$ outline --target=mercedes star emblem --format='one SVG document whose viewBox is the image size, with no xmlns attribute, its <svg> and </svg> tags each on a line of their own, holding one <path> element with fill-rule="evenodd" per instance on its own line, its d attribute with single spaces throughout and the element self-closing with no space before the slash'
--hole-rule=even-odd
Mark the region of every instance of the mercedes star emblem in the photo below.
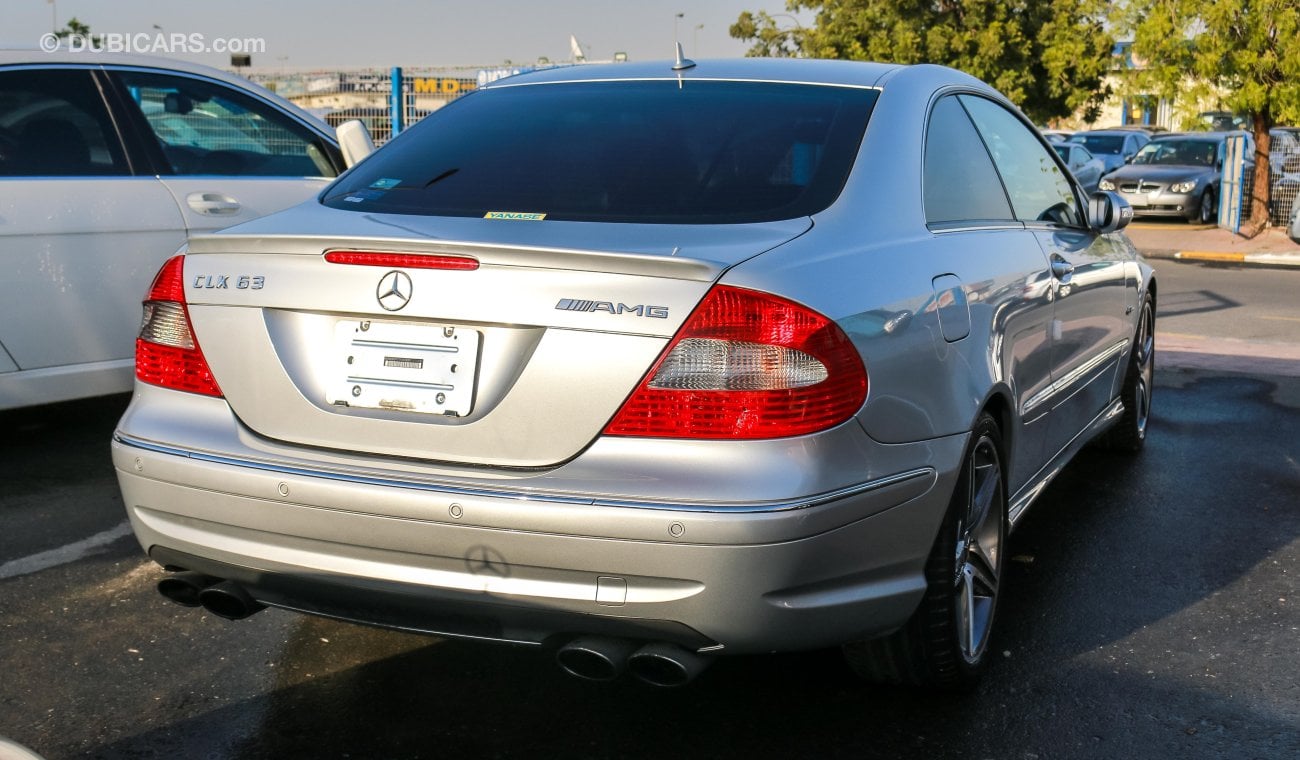
<svg viewBox="0 0 1300 760">
<path fill-rule="evenodd" d="M 408 304 L 412 295 L 413 287 L 410 277 L 406 273 L 395 270 L 387 273 L 380 279 L 376 293 L 379 304 L 383 309 L 391 312 L 400 310 Z"/>
</svg>

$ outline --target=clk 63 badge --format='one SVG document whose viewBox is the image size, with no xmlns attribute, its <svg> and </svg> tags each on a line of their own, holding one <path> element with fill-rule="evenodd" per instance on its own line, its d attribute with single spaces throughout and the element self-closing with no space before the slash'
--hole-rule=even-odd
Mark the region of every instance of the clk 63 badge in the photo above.
<svg viewBox="0 0 1300 760">
<path fill-rule="evenodd" d="M 263 289 L 265 282 L 264 276 L 235 275 L 200 275 L 194 277 L 192 287 L 198 289 L 224 289 L 257 290 Z"/>
</svg>

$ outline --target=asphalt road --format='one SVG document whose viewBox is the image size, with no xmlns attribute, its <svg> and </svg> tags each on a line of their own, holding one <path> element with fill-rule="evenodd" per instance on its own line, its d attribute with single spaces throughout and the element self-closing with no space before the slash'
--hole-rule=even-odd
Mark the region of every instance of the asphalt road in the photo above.
<svg viewBox="0 0 1300 760">
<path fill-rule="evenodd" d="M 1173 352 L 1159 371 L 1149 448 L 1137 459 L 1087 451 L 1055 482 L 1013 537 L 994 665 L 978 693 L 954 698 L 863 686 L 848 675 L 836 652 L 724 659 L 682 690 L 655 690 L 630 680 L 594 685 L 568 678 L 539 652 L 375 630 L 272 610 L 235 623 L 167 603 L 152 588 L 160 575 L 122 528 L 124 517 L 106 445 L 125 398 L 0 414 L 0 702 L 0 733 L 53 758 L 460 758 L 464 757 L 755 758 L 1286 758 L 1300 756 L 1300 365 L 1262 374 L 1247 357 L 1227 371 L 1179 368 Z M 1161 261 L 1161 327 L 1207 343 L 1258 335 L 1271 343 L 1243 342 L 1261 354 L 1299 338 L 1265 317 L 1300 317 L 1300 273 L 1219 270 Z M 1215 313 L 1244 332 L 1217 336 L 1199 320 Z M 1201 302 L 1220 304 L 1217 312 L 1186 307 Z"/>
</svg>

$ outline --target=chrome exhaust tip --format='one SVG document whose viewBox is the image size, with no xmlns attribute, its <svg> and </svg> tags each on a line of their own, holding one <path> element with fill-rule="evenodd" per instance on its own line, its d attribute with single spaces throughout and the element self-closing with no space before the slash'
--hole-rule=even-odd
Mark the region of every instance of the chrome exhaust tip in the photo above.
<svg viewBox="0 0 1300 760">
<path fill-rule="evenodd" d="M 231 620 L 240 620 L 262 610 L 266 607 L 255 600 L 237 583 L 227 580 L 205 588 L 198 595 L 199 603 L 208 611 L 220 617 Z"/>
<path fill-rule="evenodd" d="M 220 579 L 191 571 L 184 571 L 175 573 L 164 578 L 158 582 L 157 589 L 160 594 L 175 603 L 189 607 L 201 607 L 200 595 L 203 590 L 219 582 Z"/>
<path fill-rule="evenodd" d="M 626 668 L 629 656 L 637 647 L 636 643 L 624 640 L 600 637 L 580 637 L 564 645 L 556 654 L 556 660 L 561 669 L 573 676 L 594 681 L 609 681 L 618 677 Z"/>
<path fill-rule="evenodd" d="M 665 643 L 652 643 L 644 646 L 631 655 L 628 661 L 628 667 L 633 675 L 644 682 L 659 687 L 670 688 L 682 686 L 690 682 L 712 663 L 712 658 L 700 655 L 673 644 Z"/>
</svg>

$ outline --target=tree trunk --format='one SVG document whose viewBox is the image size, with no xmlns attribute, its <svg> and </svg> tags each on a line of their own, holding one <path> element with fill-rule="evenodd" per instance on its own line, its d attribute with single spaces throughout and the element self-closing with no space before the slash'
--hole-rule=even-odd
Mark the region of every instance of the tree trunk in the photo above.
<svg viewBox="0 0 1300 760">
<path fill-rule="evenodd" d="M 1253 114 L 1253 133 L 1255 145 L 1253 179 L 1249 194 L 1249 219 L 1241 228 L 1240 233 L 1243 237 L 1252 238 L 1259 234 L 1270 224 L 1271 168 L 1269 161 L 1271 142 L 1269 131 L 1272 125 L 1271 113 L 1265 108 Z"/>
</svg>

